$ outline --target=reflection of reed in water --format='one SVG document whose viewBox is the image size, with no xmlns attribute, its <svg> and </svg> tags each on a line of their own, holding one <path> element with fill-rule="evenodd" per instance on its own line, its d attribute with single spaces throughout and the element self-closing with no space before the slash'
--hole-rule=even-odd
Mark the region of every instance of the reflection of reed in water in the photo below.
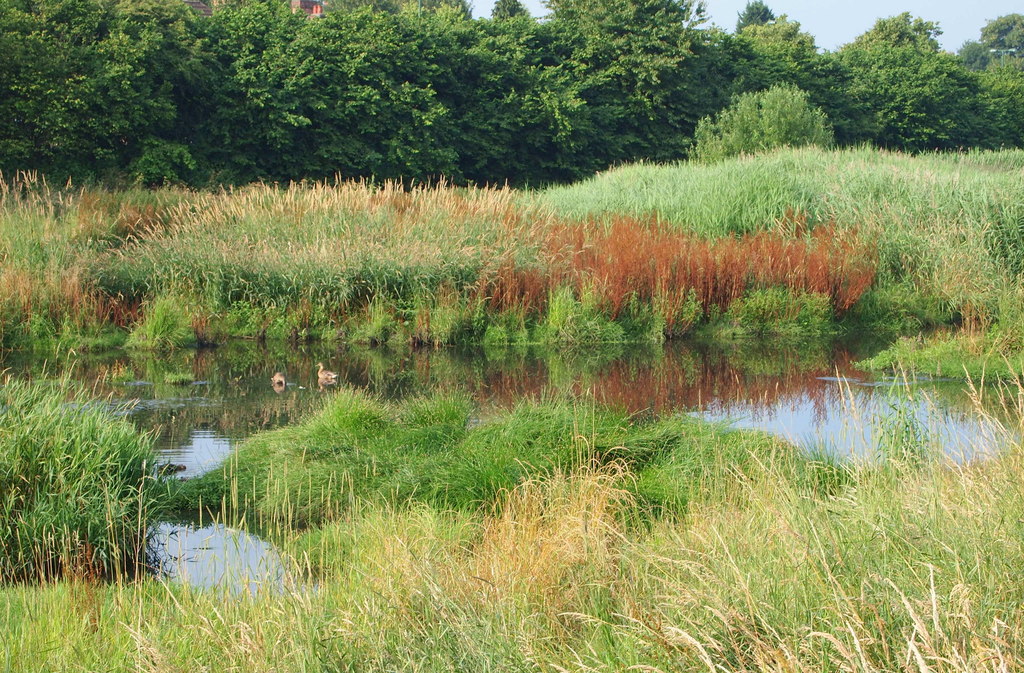
<svg viewBox="0 0 1024 673">
<path fill-rule="evenodd" d="M 186 444 L 194 429 L 209 430 L 236 441 L 256 432 L 292 423 L 324 402 L 317 393 L 316 362 L 331 362 L 341 384 L 365 389 L 383 398 L 395 400 L 434 391 L 459 391 L 469 394 L 483 406 L 509 407 L 522 399 L 564 394 L 591 395 L 599 402 L 638 412 L 664 413 L 699 409 L 721 414 L 741 414 L 756 420 L 787 405 L 812 410 L 816 422 L 839 403 L 839 388 L 825 377 L 856 375 L 849 352 L 827 346 L 792 348 L 745 346 L 720 347 L 679 342 L 663 347 L 637 347 L 565 353 L 516 348 L 481 351 L 452 349 L 414 351 L 356 348 L 340 350 L 328 344 L 290 345 L 232 342 L 213 350 L 183 350 L 169 354 L 123 353 L 88 355 L 73 362 L 73 376 L 99 397 L 138 401 L 133 418 L 141 429 L 157 429 L 162 447 L 172 448 Z M 27 378 L 60 375 L 70 366 L 68 362 L 46 363 L 41 357 L 5 360 L 13 376 Z M 188 370 L 201 385 L 173 386 L 162 384 L 166 372 Z M 266 385 L 275 371 L 303 373 L 282 390 Z M 949 406 L 970 406 L 960 388 L 943 401 Z"/>
<path fill-rule="evenodd" d="M 553 358 L 535 361 L 511 370 L 489 370 L 482 387 L 490 401 L 507 406 L 524 397 L 537 397 L 554 392 L 577 394 L 592 393 L 597 401 L 635 412 L 647 411 L 663 413 L 681 410 L 720 410 L 740 408 L 743 412 L 756 415 L 790 401 L 810 400 L 817 416 L 822 417 L 839 392 L 820 378 L 836 375 L 855 375 L 850 354 L 845 351 L 808 351 L 777 349 L 770 355 L 700 348 L 670 347 L 651 358 L 620 358 L 604 364 L 591 371 L 581 372 Z M 769 357 L 769 367 L 760 357 Z"/>
</svg>

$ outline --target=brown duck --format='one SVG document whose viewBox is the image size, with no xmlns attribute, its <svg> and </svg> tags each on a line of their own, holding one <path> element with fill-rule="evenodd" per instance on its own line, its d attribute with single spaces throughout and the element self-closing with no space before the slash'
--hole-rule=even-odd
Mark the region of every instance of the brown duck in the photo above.
<svg viewBox="0 0 1024 673">
<path fill-rule="evenodd" d="M 322 361 L 318 365 L 317 377 L 319 385 L 323 386 L 326 385 L 332 385 L 337 383 L 338 375 L 334 372 L 324 369 Z"/>
</svg>

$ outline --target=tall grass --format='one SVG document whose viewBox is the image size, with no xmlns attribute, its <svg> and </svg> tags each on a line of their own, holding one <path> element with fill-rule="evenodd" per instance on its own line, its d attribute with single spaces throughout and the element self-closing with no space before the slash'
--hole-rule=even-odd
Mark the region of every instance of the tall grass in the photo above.
<svg viewBox="0 0 1024 673">
<path fill-rule="evenodd" d="M 1024 187 L 1024 177 L 1019 170 L 1020 152 L 945 154 L 911 156 L 865 148 L 835 151 L 806 148 L 731 160 L 712 165 L 681 164 L 665 166 L 635 165 L 613 169 L 578 184 L 550 189 L 537 194 L 537 201 L 560 215 L 576 218 L 609 215 L 628 215 L 639 218 L 656 218 L 692 234 L 707 238 L 791 229 L 795 212 L 811 226 L 835 226 L 839 231 L 854 230 L 877 247 L 881 283 L 888 283 L 907 278 L 915 282 L 921 292 L 937 295 L 959 310 L 969 306 L 994 312 L 1000 295 L 1021 270 L 1022 247 L 1017 244 L 1024 207 L 1016 196 Z"/>
<path fill-rule="evenodd" d="M 674 230 L 648 218 L 620 217 L 610 224 L 600 219 L 578 223 L 529 204 L 522 194 L 509 190 L 374 185 L 352 182 L 276 186 L 254 185 L 229 191 L 196 193 L 180 190 L 111 193 L 67 187 L 56 189 L 29 175 L 6 183 L 0 216 L 4 258 L 19 263 L 4 270 L 2 301 L 18 308 L 4 313 L 3 334 L 8 345 L 106 326 L 143 330 L 150 320 L 147 309 L 162 295 L 181 298 L 181 312 L 200 341 L 221 341 L 229 335 L 288 338 L 349 337 L 365 331 L 364 317 L 378 316 L 370 308 L 383 308 L 396 322 L 387 338 L 426 344 L 482 340 L 490 325 L 507 340 L 575 340 L 571 330 L 532 331 L 545 322 L 548 299 L 568 289 L 581 305 L 592 299 L 602 321 L 620 324 L 590 331 L 582 340 L 641 340 L 684 332 L 751 288 L 779 284 L 797 293 L 827 293 L 838 315 L 856 301 L 873 279 L 873 248 L 853 231 L 805 233 L 801 228 L 802 211 L 794 207 L 789 227 L 740 239 L 715 241 Z M 380 341 L 371 325 L 367 341 Z M 55 288 L 54 277 L 69 277 Z"/>
<path fill-rule="evenodd" d="M 642 476 L 635 495 L 652 507 L 685 509 L 686 503 L 725 470 L 741 470 L 754 458 L 790 452 L 779 442 L 763 437 L 736 435 L 730 441 L 712 442 L 715 431 L 687 417 L 658 420 L 634 418 L 624 411 L 562 400 L 521 402 L 478 427 L 467 427 L 473 408 L 468 398 L 443 394 L 407 401 L 395 407 L 356 390 L 340 390 L 324 408 L 298 424 L 251 438 L 223 468 L 183 484 L 178 495 L 180 507 L 221 506 L 258 515 L 262 520 L 320 524 L 344 513 L 356 500 L 398 505 L 415 500 L 446 508 L 472 509 L 495 501 L 499 493 L 535 475 L 614 463 L 625 464 Z"/>
<path fill-rule="evenodd" d="M 157 489 L 151 436 L 139 434 L 129 422 L 117 419 L 82 393 L 56 387 L 9 380 L 0 385 L 0 576 L 4 581 L 49 579 L 71 574 L 112 576 L 135 571 L 144 560 L 146 527 L 154 511 Z"/>
<path fill-rule="evenodd" d="M 501 309 L 520 308 L 539 312 L 545 300 L 560 288 L 570 287 L 578 297 L 592 296 L 598 307 L 614 320 L 637 303 L 654 309 L 669 329 L 683 331 L 695 321 L 716 309 L 720 314 L 752 288 L 782 287 L 797 293 L 823 294 L 838 314 L 850 309 L 875 280 L 875 258 L 871 246 L 862 242 L 854 231 L 841 232 L 824 225 L 807 234 L 797 231 L 786 234 L 764 232 L 741 237 L 706 240 L 655 221 L 645 222 L 618 215 L 605 225 L 596 223 L 552 226 L 540 254 L 543 271 L 511 265 L 501 268 L 485 289 L 492 306 Z"/>
<path fill-rule="evenodd" d="M 1017 578 L 1024 555 L 1024 464 L 1019 446 L 988 462 L 958 465 L 933 459 L 838 466 L 763 454 L 740 471 L 716 466 L 714 455 L 736 437 L 703 433 L 689 437 L 706 472 L 692 473 L 688 482 L 702 486 L 682 517 L 653 514 L 637 496 L 639 475 L 620 462 L 558 469 L 524 478 L 477 509 L 449 509 L 411 500 L 403 504 L 357 499 L 336 516 L 289 535 L 283 544 L 300 563 L 318 568 L 315 587 L 268 590 L 246 597 L 143 581 L 86 589 L 74 583 L 6 588 L 0 616 L 6 668 L 14 671 L 68 668 L 157 671 L 222 669 L 269 670 L 634 670 L 1011 672 L 1024 665 L 1024 589 Z M 436 416 L 420 407 L 407 412 L 411 417 Z"/>
</svg>

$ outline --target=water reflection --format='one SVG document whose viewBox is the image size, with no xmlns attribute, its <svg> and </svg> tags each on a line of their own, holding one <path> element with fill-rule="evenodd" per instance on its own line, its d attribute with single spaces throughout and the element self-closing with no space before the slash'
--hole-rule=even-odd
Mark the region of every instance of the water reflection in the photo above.
<svg viewBox="0 0 1024 673">
<path fill-rule="evenodd" d="M 814 394 L 793 395 L 769 405 L 753 403 L 718 403 L 698 413 L 705 419 L 726 422 L 736 428 L 763 430 L 784 437 L 797 445 L 843 458 L 848 457 L 873 458 L 891 451 L 893 442 L 909 434 L 928 450 L 946 455 L 958 462 L 991 456 L 1007 444 L 1014 436 L 1004 425 L 980 414 L 974 403 L 958 399 L 965 396 L 959 385 L 953 388 L 955 402 L 949 403 L 950 386 L 944 382 L 909 382 L 902 379 L 867 380 L 851 377 L 821 377 Z M 944 385 L 947 398 L 943 398 L 937 385 Z"/>
<path fill-rule="evenodd" d="M 154 572 L 158 577 L 200 588 L 221 588 L 236 592 L 281 591 L 292 581 L 281 556 L 274 546 L 249 533 L 220 524 L 201 526 L 188 522 L 182 523 L 164 522 L 153 527 L 150 535 L 148 556 Z"/>
<path fill-rule="evenodd" d="M 340 382 L 394 400 L 431 391 L 462 391 L 472 396 L 486 411 L 511 405 L 522 399 L 559 394 L 585 394 L 636 413 L 694 412 L 715 420 L 728 419 L 740 427 L 759 428 L 842 453 L 865 453 L 878 439 L 863 432 L 890 410 L 892 380 L 871 378 L 854 368 L 852 362 L 873 353 L 873 347 L 825 343 L 785 348 L 773 343 L 674 343 L 664 347 L 621 347 L 573 353 L 552 353 L 532 349 L 391 351 L 384 349 L 334 349 L 324 344 L 295 348 L 235 342 L 219 348 L 166 354 L 115 352 L 54 362 L 12 353 L 1 365 L 20 377 L 50 378 L 66 372 L 115 405 L 126 405 L 127 413 L 141 428 L 155 431 L 163 460 L 186 468 L 177 474 L 188 478 L 218 466 L 235 442 L 259 431 L 287 425 L 320 405 L 333 391 L 318 388 L 317 362 L 338 373 Z M 991 429 L 974 415 L 972 402 L 959 383 L 925 382 L 914 389 L 929 392 L 931 402 L 915 398 L 913 415 L 951 452 L 961 451 L 960 444 L 990 440 Z M 274 385 L 271 379 L 276 372 L 284 374 L 286 385 Z"/>
<path fill-rule="evenodd" d="M 956 459 L 971 459 L 993 452 L 1005 441 L 997 425 L 978 417 L 976 404 L 960 382 L 925 380 L 908 387 L 905 381 L 867 375 L 853 368 L 853 361 L 871 355 L 874 349 L 838 343 L 783 348 L 775 344 L 732 344 L 674 343 L 664 347 L 622 347 L 573 353 L 552 353 L 533 349 L 402 351 L 367 349 L 336 350 L 324 345 L 293 348 L 234 343 L 213 350 L 183 351 L 162 355 L 121 351 L 53 361 L 18 353 L 1 356 L 0 367 L 21 378 L 51 379 L 65 375 L 79 381 L 143 429 L 155 432 L 162 460 L 185 469 L 168 471 L 184 478 L 200 474 L 222 464 L 236 442 L 256 432 L 290 424 L 321 405 L 333 392 L 318 388 L 317 361 L 338 373 L 340 384 L 362 388 L 391 401 L 433 391 L 460 391 L 473 397 L 481 407 L 481 417 L 524 399 L 566 394 L 587 395 L 638 414 L 681 412 L 783 435 L 796 443 L 842 455 L 870 455 L 901 432 L 919 433 Z M 154 527 L 150 557 L 156 572 L 169 580 L 241 592 L 284 588 L 290 579 L 282 557 L 272 545 L 246 532 L 219 525 L 166 521 Z M 275 372 L 284 374 L 285 383 L 271 383 Z"/>
</svg>

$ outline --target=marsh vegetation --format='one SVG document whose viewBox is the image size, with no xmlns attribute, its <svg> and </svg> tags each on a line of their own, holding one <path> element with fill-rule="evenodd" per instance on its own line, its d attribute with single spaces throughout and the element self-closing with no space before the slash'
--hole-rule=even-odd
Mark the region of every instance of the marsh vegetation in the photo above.
<svg viewBox="0 0 1024 673">
<path fill-rule="evenodd" d="M 530 191 L 348 182 L 140 191 L 50 185 L 34 175 L 6 179 L 0 194 L 0 332 L 6 377 L 0 389 L 0 475 L 3 666 L 7 669 L 210 670 L 625 670 L 858 670 L 1010 671 L 1021 666 L 1024 492 L 1019 386 L 931 387 L 943 410 L 969 406 L 999 432 L 937 439 L 917 413 L 922 386 L 867 379 L 885 410 L 852 421 L 875 427 L 869 442 L 846 449 L 708 421 L 699 412 L 776 407 L 832 408 L 834 395 L 853 400 L 854 364 L 935 371 L 932 349 L 960 360 L 940 373 L 990 372 L 997 359 L 1010 381 L 1021 346 L 1020 152 L 911 156 L 868 150 L 801 148 L 707 164 L 622 166 L 572 186 Z M 243 531 L 275 558 L 274 580 L 206 585 L 178 581 L 188 573 L 139 574 L 157 543 L 185 530 Z M 200 429 L 222 442 L 207 463 L 161 470 L 166 452 Z M 829 339 L 862 341 L 864 329 L 893 348 L 833 352 Z M 339 386 L 317 387 L 317 361 L 340 374 Z M 219 396 L 250 406 L 237 416 L 212 401 Z"/>
</svg>

